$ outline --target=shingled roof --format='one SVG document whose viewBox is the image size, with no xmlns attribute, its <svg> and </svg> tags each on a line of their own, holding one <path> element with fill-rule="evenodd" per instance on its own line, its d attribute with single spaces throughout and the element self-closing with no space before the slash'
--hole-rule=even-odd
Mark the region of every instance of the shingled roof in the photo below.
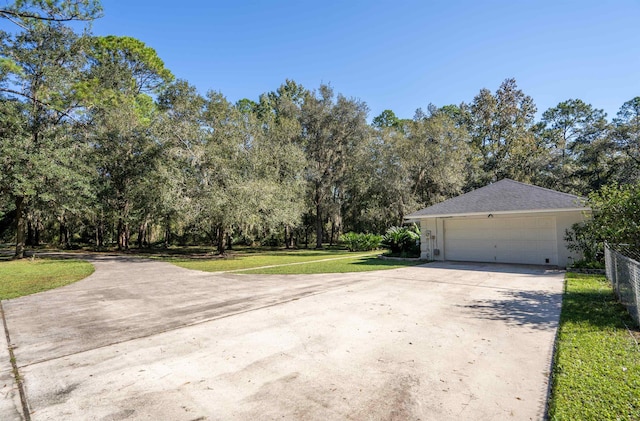
<svg viewBox="0 0 640 421">
<path fill-rule="evenodd" d="M 535 212 L 577 210 L 589 210 L 585 203 L 585 199 L 577 196 L 514 181 L 510 179 L 504 179 L 497 182 L 450 199 L 418 211 L 406 216 L 406 219 L 416 219 L 427 217 L 457 216 L 487 213 L 518 213 L 530 211 Z"/>
</svg>

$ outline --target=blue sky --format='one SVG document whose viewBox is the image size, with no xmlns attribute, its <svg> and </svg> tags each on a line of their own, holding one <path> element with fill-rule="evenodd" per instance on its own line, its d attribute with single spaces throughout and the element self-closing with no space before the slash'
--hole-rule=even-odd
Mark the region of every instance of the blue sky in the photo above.
<svg viewBox="0 0 640 421">
<path fill-rule="evenodd" d="M 128 35 L 139 39 L 155 49 L 176 77 L 187 80 L 203 93 L 210 89 L 220 91 L 232 102 L 245 97 L 256 100 L 261 93 L 274 90 L 289 77 L 310 90 L 329 82 L 339 94 L 364 100 L 370 108 L 369 119 L 390 108 L 401 118 L 411 118 L 418 107 L 426 108 L 430 102 L 438 106 L 471 101 L 482 87 L 495 91 L 505 78 L 514 77 L 522 90 L 534 99 L 540 113 L 569 98 L 578 98 L 606 111 L 611 119 L 623 103 L 640 94 L 640 0 L 614 1 L 412 1 L 303 1 L 228 1 L 102 0 L 106 15 L 92 25 L 96 35 Z"/>
</svg>

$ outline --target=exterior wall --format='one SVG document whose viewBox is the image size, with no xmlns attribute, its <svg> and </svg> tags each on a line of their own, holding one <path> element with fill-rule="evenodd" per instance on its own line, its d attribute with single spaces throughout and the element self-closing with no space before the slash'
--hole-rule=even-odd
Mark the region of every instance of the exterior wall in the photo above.
<svg viewBox="0 0 640 421">
<path fill-rule="evenodd" d="M 443 249 L 444 244 L 442 236 L 443 232 L 443 222 L 442 218 L 426 218 L 420 220 L 421 236 L 421 259 L 430 260 L 443 260 L 444 256 Z M 434 249 L 439 250 L 439 255 L 434 255 Z M 426 238 L 428 233 L 431 238 Z"/>
<path fill-rule="evenodd" d="M 568 250 L 564 239 L 565 231 L 571 227 L 574 223 L 584 221 L 586 217 L 582 211 L 566 211 L 564 212 L 551 212 L 531 213 L 505 214 L 495 215 L 494 218 L 524 217 L 551 216 L 555 217 L 557 242 L 557 263 L 559 267 L 564 267 L 581 258 L 581 256 Z M 422 218 L 420 221 L 421 235 L 421 258 L 427 260 L 444 260 L 446 256 L 444 254 L 444 218 Z M 434 250 L 439 254 L 435 255 Z"/>
</svg>

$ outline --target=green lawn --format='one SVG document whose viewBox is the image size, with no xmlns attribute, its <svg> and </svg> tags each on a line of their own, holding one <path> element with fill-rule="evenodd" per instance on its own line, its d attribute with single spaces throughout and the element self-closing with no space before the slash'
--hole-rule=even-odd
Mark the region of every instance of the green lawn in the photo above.
<svg viewBox="0 0 640 421">
<path fill-rule="evenodd" d="M 0 299 L 9 299 L 31 294 L 63 286 L 75 282 L 88 276 L 94 271 L 94 267 L 90 263 L 79 260 L 35 259 L 23 259 L 21 260 L 0 260 Z"/>
<path fill-rule="evenodd" d="M 383 260 L 372 255 L 364 256 L 360 255 L 344 259 L 327 261 L 318 261 L 296 265 L 280 266 L 258 269 L 246 270 L 239 273 L 256 274 L 309 274 L 332 273 L 359 272 L 399 268 L 419 264 L 425 262 L 412 261 Z"/>
<path fill-rule="evenodd" d="M 640 349 L 636 341 L 640 339 L 640 335 L 625 309 L 616 302 L 610 285 L 603 276 L 568 273 L 566 277 L 566 291 L 564 295 L 553 375 L 549 414 L 551 420 L 640 420 Z M 631 335 L 627 327 L 632 329 Z"/>
<path fill-rule="evenodd" d="M 381 251 L 354 253 L 343 250 L 292 250 L 290 251 L 273 251 L 253 253 L 237 253 L 231 257 L 202 259 L 169 258 L 168 261 L 184 268 L 213 272 L 220 271 L 238 271 L 242 273 L 267 273 L 298 274 L 344 272 L 353 272 L 395 268 L 416 264 L 415 262 L 390 261 L 375 258 Z"/>
</svg>

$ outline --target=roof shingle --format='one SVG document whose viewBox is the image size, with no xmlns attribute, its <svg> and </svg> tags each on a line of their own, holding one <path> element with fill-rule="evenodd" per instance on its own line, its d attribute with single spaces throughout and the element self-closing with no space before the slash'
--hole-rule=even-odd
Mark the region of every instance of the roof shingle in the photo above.
<svg viewBox="0 0 640 421">
<path fill-rule="evenodd" d="M 567 210 L 584 210 L 588 209 L 585 203 L 585 199 L 577 196 L 527 184 L 508 179 L 504 179 L 497 182 L 417 211 L 405 217 L 411 219 L 429 216 L 438 216 L 501 212 L 508 212 Z"/>
</svg>

